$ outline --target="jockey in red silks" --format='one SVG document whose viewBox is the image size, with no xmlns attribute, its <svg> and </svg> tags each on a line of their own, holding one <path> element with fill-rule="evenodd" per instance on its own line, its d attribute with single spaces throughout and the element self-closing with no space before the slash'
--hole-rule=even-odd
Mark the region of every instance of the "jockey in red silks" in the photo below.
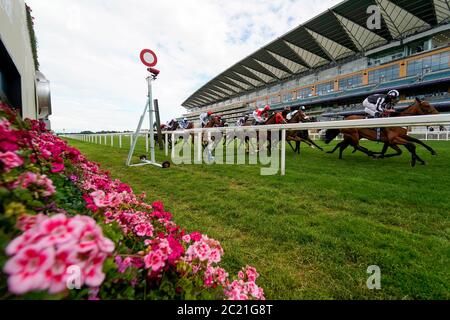
<svg viewBox="0 0 450 320">
<path fill-rule="evenodd" d="M 257 108 L 253 113 L 253 116 L 255 120 L 255 124 L 258 125 L 262 125 L 266 122 L 268 117 L 268 113 L 271 109 L 269 105 L 267 105 L 262 109 Z"/>
<path fill-rule="evenodd" d="M 282 113 L 281 112 L 277 112 L 275 115 L 275 123 L 278 124 L 285 124 L 286 122 L 285 118 L 284 118 Z"/>
</svg>

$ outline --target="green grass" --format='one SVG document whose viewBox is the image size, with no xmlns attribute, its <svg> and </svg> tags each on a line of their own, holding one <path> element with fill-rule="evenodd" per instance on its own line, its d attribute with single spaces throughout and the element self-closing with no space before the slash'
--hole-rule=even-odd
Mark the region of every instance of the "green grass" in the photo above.
<svg viewBox="0 0 450 320">
<path fill-rule="evenodd" d="M 406 153 L 401 157 L 375 161 L 360 153 L 345 152 L 343 161 L 337 160 L 337 154 L 330 155 L 303 146 L 301 159 L 288 148 L 286 176 L 261 176 L 259 166 L 212 165 L 183 165 L 164 170 L 152 166 L 129 168 L 124 166 L 129 144 L 126 138 L 122 149 L 73 141 L 69 142 L 81 150 L 90 160 L 100 162 L 103 168 L 111 171 L 112 175 L 131 185 L 136 193 L 147 192 L 149 201 L 162 200 L 169 211 L 173 212 L 176 222 L 190 231 L 200 231 L 220 241 L 225 249 L 224 266 L 233 273 L 246 264 L 255 266 L 261 274 L 260 284 L 264 287 L 268 299 L 450 299 L 450 142 L 429 142 L 439 153 L 435 158 L 419 147 L 419 154 L 430 164 L 411 168 L 409 164 L 410 157 Z M 366 271 L 369 265 L 378 265 L 381 269 L 381 290 L 375 291 L 367 289 L 366 282 L 369 275 Z M 373 150 L 381 149 L 381 145 L 367 142 L 363 144 Z M 137 155 L 143 154 L 142 138 Z M 161 152 L 157 159 L 166 159 Z"/>
</svg>

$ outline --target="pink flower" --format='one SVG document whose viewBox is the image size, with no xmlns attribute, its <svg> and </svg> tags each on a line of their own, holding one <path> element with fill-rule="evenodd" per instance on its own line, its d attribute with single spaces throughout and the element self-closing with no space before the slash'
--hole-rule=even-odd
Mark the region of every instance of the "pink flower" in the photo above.
<svg viewBox="0 0 450 320">
<path fill-rule="evenodd" d="M 164 212 L 164 204 L 163 206 L 162 202 L 154 202 L 152 205 L 153 210 L 157 212 Z"/>
<path fill-rule="evenodd" d="M 245 270 L 247 277 L 249 282 L 254 282 L 259 276 L 259 275 L 254 267 L 247 266 Z"/>
<path fill-rule="evenodd" d="M 24 233 L 9 243 L 5 251 L 11 257 L 7 262 L 4 268 L 4 272 L 9 275 L 8 281 L 9 289 L 12 293 L 21 294 L 32 291 L 48 290 L 51 295 L 66 290 L 67 274 L 69 267 L 78 266 L 82 272 L 81 277 L 83 284 L 92 287 L 98 287 L 103 281 L 105 276 L 102 270 L 104 262 L 108 254 L 114 250 L 114 243 L 103 236 L 101 229 L 92 218 L 84 216 L 77 216 L 69 218 L 62 214 L 49 217 L 41 216 L 36 218 L 36 223 Z"/>
<path fill-rule="evenodd" d="M 202 235 L 198 232 L 194 232 L 190 234 L 191 240 L 195 242 L 197 242 L 201 240 L 202 239 Z"/>
<path fill-rule="evenodd" d="M 64 164 L 65 163 L 53 163 L 52 166 L 51 172 L 54 173 L 58 173 L 63 171 L 65 167 Z"/>
<path fill-rule="evenodd" d="M 7 172 L 11 171 L 11 169 L 18 167 L 23 165 L 23 160 L 16 153 L 9 151 L 5 153 L 1 152 L 0 153 L 0 169 L 3 165 L 3 169 Z"/>
<path fill-rule="evenodd" d="M 153 226 L 149 223 L 141 223 L 137 225 L 136 224 L 135 229 L 136 235 L 140 236 L 141 237 L 152 237 L 153 235 Z"/>
<path fill-rule="evenodd" d="M 222 254 L 220 250 L 216 248 L 210 251 L 209 259 L 210 263 L 219 263 L 221 260 L 221 256 Z"/>
<path fill-rule="evenodd" d="M 40 291 L 45 290 L 49 287 L 49 283 L 46 278 L 46 271 L 54 264 L 54 249 L 51 247 L 46 248 L 41 246 L 31 245 L 21 251 L 7 262 L 4 268 L 5 273 L 9 274 L 8 283 L 9 291 L 15 294 L 23 294 L 30 291 Z"/>
<path fill-rule="evenodd" d="M 186 243 L 190 243 L 191 239 L 190 235 L 184 235 L 182 238 L 182 240 Z"/>
<path fill-rule="evenodd" d="M 101 190 L 97 190 L 99 191 L 92 192 L 90 195 L 92 198 L 95 205 L 100 208 L 106 206 L 105 201 L 105 192 Z"/>
<path fill-rule="evenodd" d="M 153 251 L 144 257 L 145 267 L 148 269 L 152 268 L 151 269 L 156 272 L 160 271 L 163 268 L 165 264 L 163 257 L 163 253 L 159 250 L 156 251 Z"/>
<path fill-rule="evenodd" d="M 19 188 L 35 191 L 40 195 L 44 197 L 49 197 L 53 195 L 56 191 L 55 187 L 53 186 L 53 182 L 45 175 L 40 175 L 30 172 L 26 172 L 20 176 L 14 184 L 14 188 L 21 187 Z"/>
</svg>

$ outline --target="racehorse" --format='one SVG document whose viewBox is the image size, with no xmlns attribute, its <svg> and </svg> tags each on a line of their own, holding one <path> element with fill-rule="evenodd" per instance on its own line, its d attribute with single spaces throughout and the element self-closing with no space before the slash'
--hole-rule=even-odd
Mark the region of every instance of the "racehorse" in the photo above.
<svg viewBox="0 0 450 320">
<path fill-rule="evenodd" d="M 411 165 L 413 168 L 418 160 L 423 165 L 427 164 L 416 154 L 416 143 L 426 148 L 433 156 L 437 153 L 429 146 L 418 139 L 407 135 L 407 129 L 400 127 L 395 127 L 391 128 L 384 128 L 381 130 L 380 139 L 378 139 L 376 129 L 362 129 L 331 129 L 326 131 L 325 142 L 328 144 L 341 133 L 344 135 L 344 140 L 337 145 L 333 150 L 327 153 L 333 153 L 340 148 L 339 159 L 342 159 L 342 153 L 348 146 L 352 146 L 356 149 L 372 157 L 385 158 L 400 156 L 402 152 L 398 145 L 402 145 L 412 154 Z M 439 112 L 427 102 L 416 98 L 416 102 L 401 112 L 395 112 L 390 116 L 408 116 L 438 114 Z M 373 141 L 381 141 L 385 144 L 381 153 L 373 152 L 359 145 L 359 141 L 363 138 Z M 364 116 L 351 115 L 345 118 L 345 120 L 357 120 L 364 119 Z M 394 149 L 397 153 L 386 155 L 385 153 L 389 147 Z"/>
<path fill-rule="evenodd" d="M 314 148 L 315 147 L 321 151 L 324 151 L 323 148 L 316 144 L 309 136 L 309 130 L 299 130 L 295 131 L 286 131 L 286 139 L 288 143 L 295 153 L 300 154 L 300 150 L 301 142 L 303 142 Z M 312 122 L 312 119 L 305 114 L 302 110 L 298 110 L 295 114 L 291 119 L 286 122 L 290 123 Z M 296 148 L 292 147 L 291 141 L 296 141 Z"/>
</svg>

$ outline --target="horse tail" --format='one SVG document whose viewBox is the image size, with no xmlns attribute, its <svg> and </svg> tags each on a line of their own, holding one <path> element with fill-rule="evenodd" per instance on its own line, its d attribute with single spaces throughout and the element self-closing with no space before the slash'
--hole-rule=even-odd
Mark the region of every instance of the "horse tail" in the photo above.
<svg viewBox="0 0 450 320">
<path fill-rule="evenodd" d="M 326 144 L 328 144 L 333 140 L 340 134 L 340 130 L 338 129 L 328 129 L 325 134 L 325 138 L 324 140 Z"/>
</svg>

